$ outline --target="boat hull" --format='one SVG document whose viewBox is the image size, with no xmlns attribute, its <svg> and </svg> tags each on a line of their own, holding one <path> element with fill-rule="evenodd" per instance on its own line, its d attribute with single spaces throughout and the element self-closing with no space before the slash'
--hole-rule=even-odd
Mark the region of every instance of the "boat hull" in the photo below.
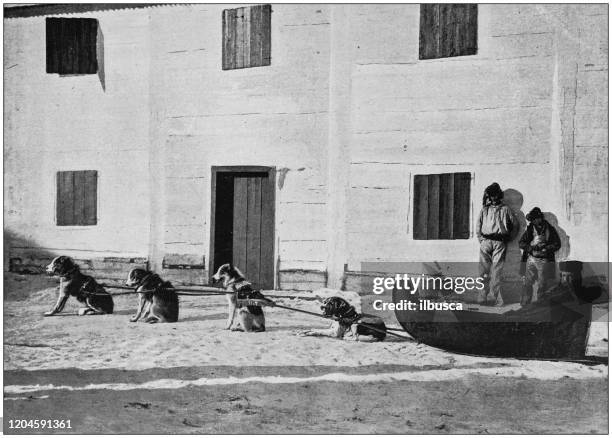
<svg viewBox="0 0 612 438">
<path fill-rule="evenodd" d="M 541 305 L 531 305 L 516 311 L 510 311 L 500 314 L 468 310 L 453 311 L 449 310 L 432 311 L 422 310 L 410 311 L 406 310 L 396 311 L 397 319 L 404 329 L 419 342 L 454 352 L 476 355 L 536 359 L 583 359 L 585 355 L 591 318 L 591 307 L 589 303 L 566 302 Z M 394 301 L 405 299 L 418 302 L 418 298 L 403 291 L 394 292 Z"/>
</svg>

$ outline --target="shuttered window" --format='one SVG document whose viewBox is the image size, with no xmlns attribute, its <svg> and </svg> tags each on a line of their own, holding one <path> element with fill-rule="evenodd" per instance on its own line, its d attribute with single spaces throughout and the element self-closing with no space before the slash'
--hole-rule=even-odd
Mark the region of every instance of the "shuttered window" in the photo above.
<svg viewBox="0 0 612 438">
<path fill-rule="evenodd" d="M 46 73 L 71 74 L 94 74 L 98 72 L 97 49 L 98 20 L 90 18 L 46 18 Z"/>
<path fill-rule="evenodd" d="M 420 4 L 420 13 L 419 59 L 429 59 L 470 55 L 475 55 L 477 51 L 477 4 Z"/>
<path fill-rule="evenodd" d="M 414 182 L 413 237 L 416 240 L 454 239 L 468 239 L 470 235 L 470 227 L 469 220 L 471 175 L 468 171 L 463 173 L 451 173 L 427 175 L 415 175 Z"/>
<path fill-rule="evenodd" d="M 260 6 L 245 7 L 223 10 L 223 31 L 222 66 L 223 70 L 246 68 L 250 67 L 267 66 L 271 64 L 271 5 L 258 5 Z"/>
<path fill-rule="evenodd" d="M 97 221 L 97 171 L 93 170 L 85 170 L 83 171 L 63 171 L 57 172 L 57 203 L 56 220 L 58 226 L 77 225 L 96 225 Z"/>
</svg>

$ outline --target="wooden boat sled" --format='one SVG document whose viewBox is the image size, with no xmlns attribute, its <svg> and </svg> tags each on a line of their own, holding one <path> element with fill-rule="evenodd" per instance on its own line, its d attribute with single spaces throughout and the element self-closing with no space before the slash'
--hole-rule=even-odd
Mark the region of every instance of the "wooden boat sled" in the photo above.
<svg viewBox="0 0 612 438">
<path fill-rule="evenodd" d="M 396 317 L 404 329 L 419 342 L 453 352 L 477 355 L 522 358 L 529 359 L 584 359 L 585 355 L 592 313 L 592 308 L 590 302 L 569 299 L 564 301 L 557 301 L 530 305 L 523 307 L 516 305 L 499 308 L 480 306 L 465 303 L 464 310 L 396 310 Z M 394 291 L 393 298 L 395 303 L 405 300 L 417 303 L 422 299 L 418 294 L 412 295 L 406 291 Z M 444 299 L 438 298 L 438 302 Z"/>
</svg>

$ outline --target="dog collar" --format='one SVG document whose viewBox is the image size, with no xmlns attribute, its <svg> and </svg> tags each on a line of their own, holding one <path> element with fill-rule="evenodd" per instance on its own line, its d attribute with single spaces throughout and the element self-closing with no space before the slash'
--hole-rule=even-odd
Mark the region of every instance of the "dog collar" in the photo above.
<svg viewBox="0 0 612 438">
<path fill-rule="evenodd" d="M 64 273 L 58 276 L 61 278 L 66 278 L 70 275 L 74 273 L 77 269 L 77 267 L 76 266 L 71 269 L 71 270 Z"/>
</svg>

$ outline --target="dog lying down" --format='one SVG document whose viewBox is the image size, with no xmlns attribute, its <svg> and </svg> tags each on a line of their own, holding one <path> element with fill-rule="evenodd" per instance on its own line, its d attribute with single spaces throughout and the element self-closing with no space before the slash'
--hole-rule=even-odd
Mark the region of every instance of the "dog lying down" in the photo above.
<svg viewBox="0 0 612 438">
<path fill-rule="evenodd" d="M 334 296 L 324 300 L 321 308 L 323 316 L 332 317 L 336 319 L 327 330 L 310 330 L 298 333 L 300 336 L 326 336 L 343 339 L 347 333 L 354 341 L 368 342 L 383 341 L 386 336 L 386 326 L 381 318 L 373 315 L 363 314 L 359 314 L 354 307 L 345 300 L 339 297 Z"/>
<path fill-rule="evenodd" d="M 241 271 L 236 267 L 226 263 L 218 268 L 217 272 L 212 276 L 211 283 L 213 284 L 223 280 L 223 286 L 229 293 L 227 294 L 228 306 L 228 318 L 225 329 L 234 331 L 257 332 L 261 332 L 265 331 L 265 315 L 262 307 L 272 302 L 265 298 L 260 291 L 253 290 L 252 286 L 244 277 Z M 235 314 L 238 313 L 238 322 L 234 327 Z M 246 300 L 249 304 L 245 305 L 240 304 Z"/>
<path fill-rule="evenodd" d="M 54 308 L 50 311 L 44 313 L 44 316 L 51 316 L 61 312 L 70 296 L 76 297 L 78 301 L 86 305 L 78 310 L 78 315 L 93 315 L 112 314 L 114 306 L 112 297 L 93 277 L 85 275 L 81 273 L 79 267 L 70 257 L 64 256 L 58 256 L 45 268 L 48 275 L 60 277 L 59 297 Z"/>
<path fill-rule="evenodd" d="M 143 322 L 149 323 L 178 322 L 179 302 L 178 297 L 170 282 L 164 281 L 156 273 L 137 268 L 131 270 L 128 275 L 126 283 L 127 287 L 135 287 L 138 294 L 138 307 L 135 315 L 130 318 L 130 322 L 135 322 L 142 318 Z"/>
</svg>

